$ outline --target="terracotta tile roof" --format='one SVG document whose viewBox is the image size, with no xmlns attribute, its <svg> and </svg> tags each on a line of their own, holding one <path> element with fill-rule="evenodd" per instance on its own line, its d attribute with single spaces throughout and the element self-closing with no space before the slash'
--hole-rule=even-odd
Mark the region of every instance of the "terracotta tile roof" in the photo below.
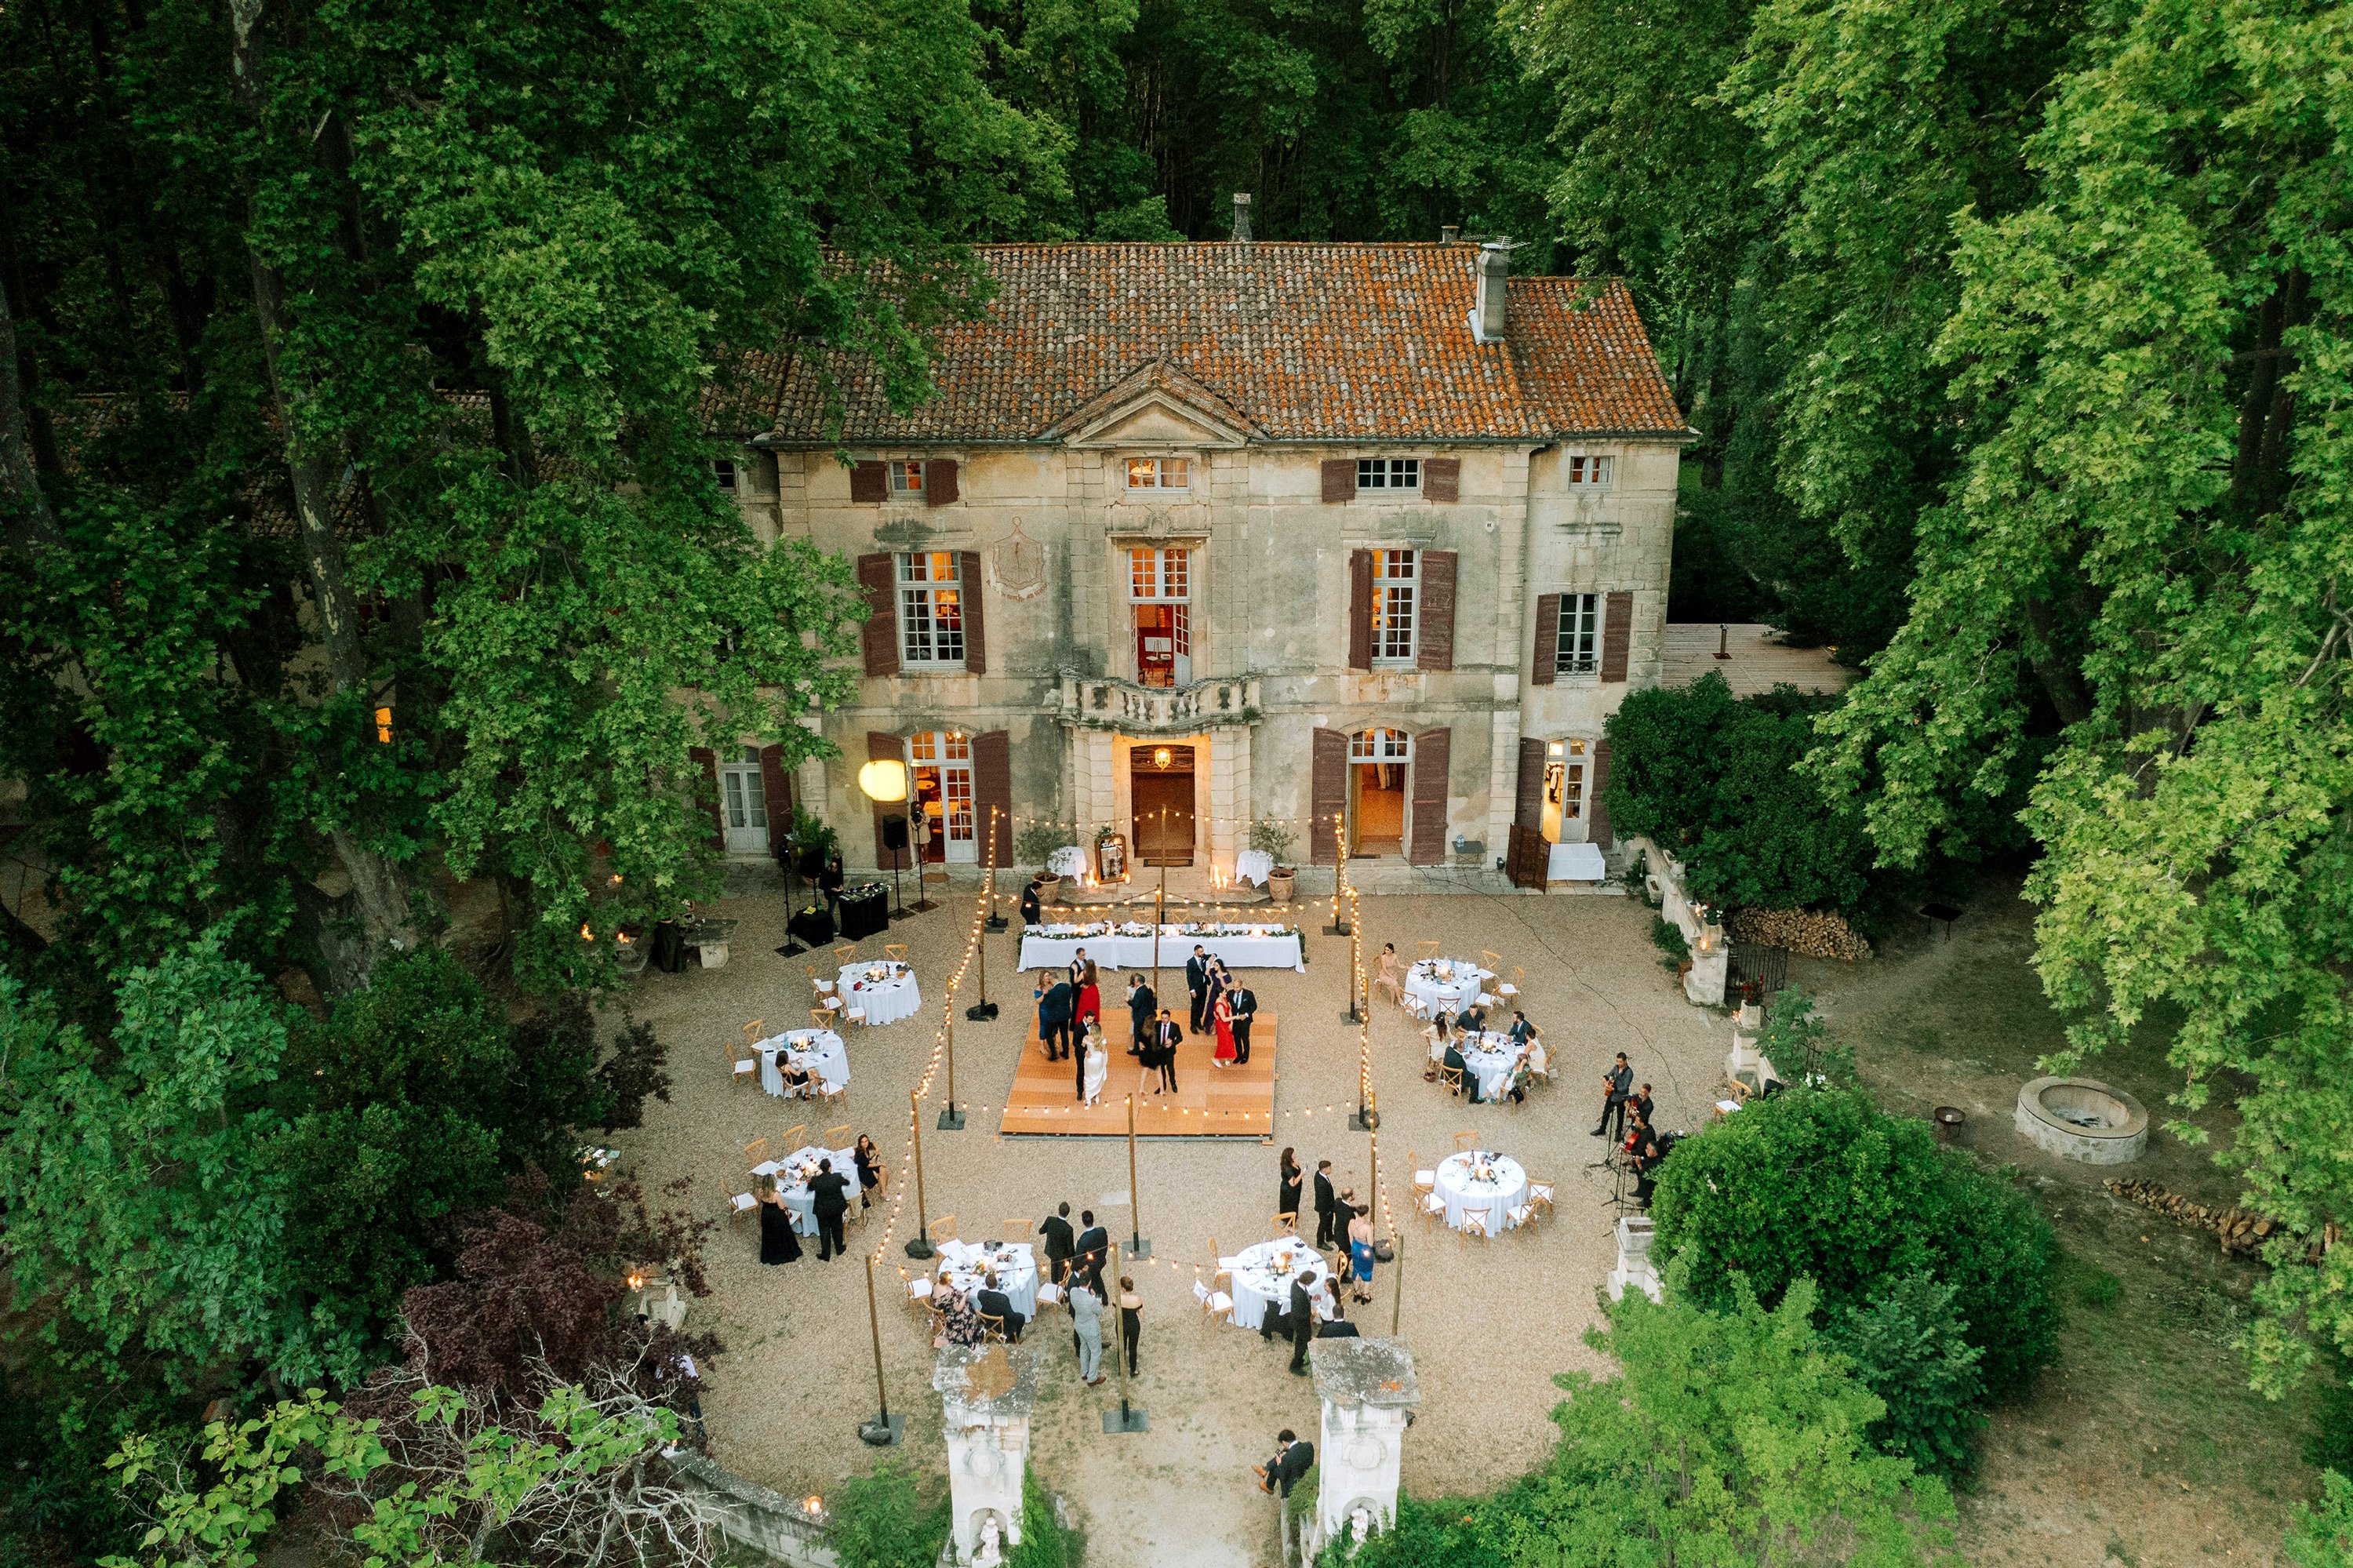
<svg viewBox="0 0 2353 1568">
<path fill-rule="evenodd" d="M 1541 439 L 1607 432 L 1681 434 L 1686 429 L 1628 292 L 1619 281 L 1516 277 L 1509 282 L 1507 342 L 1482 347 L 1471 335 L 1474 245 L 1214 243 L 1161 245 L 1022 245 L 979 247 L 977 254 L 998 285 L 985 320 L 947 325 L 934 348 L 933 397 L 902 414 L 891 411 L 873 365 L 846 351 L 782 363 L 776 443 L 868 445 L 1050 440 L 1122 384 L 1157 376 L 1175 391 L 1189 382 L 1208 392 L 1256 438 L 1281 440 Z M 843 423 L 837 433 L 825 419 L 828 379 L 840 389 Z"/>
</svg>

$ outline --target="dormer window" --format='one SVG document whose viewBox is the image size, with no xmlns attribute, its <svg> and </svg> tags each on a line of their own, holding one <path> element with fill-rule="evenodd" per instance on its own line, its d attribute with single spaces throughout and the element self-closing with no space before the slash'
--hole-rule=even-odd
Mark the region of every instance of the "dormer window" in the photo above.
<svg viewBox="0 0 2353 1568">
<path fill-rule="evenodd" d="M 1567 482 L 1571 487 L 1590 488 L 1606 487 L 1609 484 L 1612 461 L 1609 456 L 1571 455 L 1566 458 Z"/>
<path fill-rule="evenodd" d="M 1356 464 L 1356 484 L 1358 492 L 1375 491 L 1418 493 L 1421 487 L 1421 465 L 1419 458 L 1360 458 Z"/>
<path fill-rule="evenodd" d="M 1181 491 L 1189 488 L 1189 459 L 1187 458 L 1129 458 L 1125 464 L 1125 488 L 1130 492 L 1164 491 Z"/>
</svg>

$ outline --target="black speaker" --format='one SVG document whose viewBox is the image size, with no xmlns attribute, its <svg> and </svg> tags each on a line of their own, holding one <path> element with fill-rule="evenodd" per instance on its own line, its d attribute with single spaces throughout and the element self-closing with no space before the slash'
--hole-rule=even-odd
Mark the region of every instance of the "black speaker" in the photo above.
<svg viewBox="0 0 2353 1568">
<path fill-rule="evenodd" d="M 909 825 L 907 818 L 902 815 L 885 815 L 881 820 L 882 844 L 884 848 L 893 851 L 905 850 L 909 845 Z"/>
</svg>

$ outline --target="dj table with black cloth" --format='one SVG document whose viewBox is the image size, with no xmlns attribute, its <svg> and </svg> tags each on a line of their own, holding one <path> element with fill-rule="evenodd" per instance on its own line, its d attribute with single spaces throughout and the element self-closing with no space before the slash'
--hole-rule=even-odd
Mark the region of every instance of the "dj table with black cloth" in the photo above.
<svg viewBox="0 0 2353 1568">
<path fill-rule="evenodd" d="M 839 938 L 853 941 L 888 930 L 890 922 L 887 890 L 878 883 L 844 890 L 838 900 Z"/>
<path fill-rule="evenodd" d="M 832 916 L 824 906 L 818 906 L 796 913 L 788 919 L 788 932 L 795 939 L 813 947 L 822 947 L 829 944 L 835 939 L 836 930 Z"/>
</svg>

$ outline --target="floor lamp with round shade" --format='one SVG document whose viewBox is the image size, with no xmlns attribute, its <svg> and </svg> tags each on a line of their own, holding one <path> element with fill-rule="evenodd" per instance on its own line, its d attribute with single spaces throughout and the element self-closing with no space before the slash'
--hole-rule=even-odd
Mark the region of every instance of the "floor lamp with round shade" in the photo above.
<svg viewBox="0 0 2353 1568">
<path fill-rule="evenodd" d="M 890 758 L 871 760 L 860 768 L 857 776 L 860 789 L 875 803 L 888 805 L 906 802 L 909 793 L 908 773 L 904 761 Z M 902 846 L 889 844 L 891 817 L 885 816 L 883 828 L 892 856 L 894 918 L 903 918 L 907 916 L 900 891 L 898 862 Z M 903 814 L 898 819 L 902 841 L 906 831 Z"/>
</svg>

